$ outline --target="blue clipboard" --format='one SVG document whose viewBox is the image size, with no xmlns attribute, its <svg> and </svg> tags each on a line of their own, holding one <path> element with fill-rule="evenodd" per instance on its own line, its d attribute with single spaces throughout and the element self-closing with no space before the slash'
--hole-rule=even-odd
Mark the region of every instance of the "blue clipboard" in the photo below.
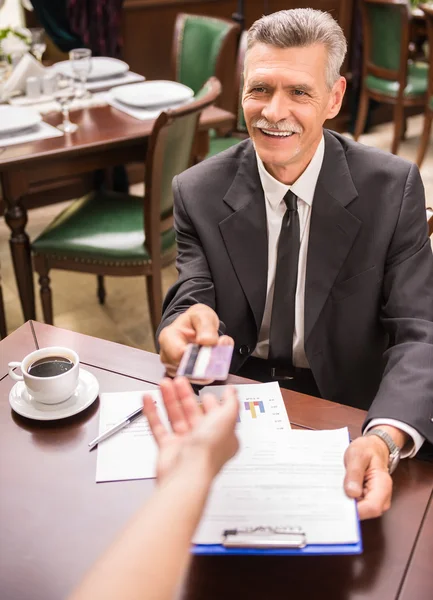
<svg viewBox="0 0 433 600">
<path fill-rule="evenodd" d="M 289 555 L 352 555 L 361 554 L 363 550 L 360 522 L 358 517 L 357 522 L 358 542 L 347 544 L 313 544 L 309 545 L 305 533 L 298 529 L 292 529 L 280 528 L 290 535 L 299 536 L 293 542 L 293 547 L 276 547 L 275 542 L 277 536 L 282 534 L 273 530 L 273 534 L 266 540 L 266 532 L 269 532 L 273 528 L 261 527 L 239 532 L 250 537 L 246 546 L 238 547 L 228 547 L 222 544 L 208 545 L 193 545 L 191 552 L 195 555 L 252 555 L 256 556 Z M 233 538 L 238 534 L 234 529 L 232 532 Z M 257 543 L 257 547 L 253 545 Z"/>
<path fill-rule="evenodd" d="M 354 543 L 342 544 L 308 544 L 308 533 L 297 527 L 282 527 L 276 528 L 263 526 L 241 530 L 230 530 L 223 532 L 222 536 L 226 541 L 228 533 L 232 538 L 233 545 L 217 544 L 212 545 L 194 544 L 190 550 L 193 555 L 260 555 L 264 556 L 281 555 L 302 555 L 306 556 L 317 555 L 354 555 L 363 553 L 362 536 L 358 511 L 356 507 L 358 541 Z M 287 546 L 279 545 L 277 540 L 278 536 L 286 536 Z M 235 541 L 237 536 L 244 538 L 239 542 Z M 246 542 L 243 546 L 241 541 Z"/>
</svg>

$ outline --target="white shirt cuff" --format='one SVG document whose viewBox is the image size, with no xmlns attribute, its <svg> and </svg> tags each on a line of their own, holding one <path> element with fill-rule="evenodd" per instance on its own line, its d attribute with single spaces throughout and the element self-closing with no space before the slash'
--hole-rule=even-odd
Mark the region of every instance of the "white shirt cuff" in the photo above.
<svg viewBox="0 0 433 600">
<path fill-rule="evenodd" d="M 369 430 L 374 427 L 377 427 L 381 425 L 389 425 L 395 427 L 408 434 L 412 439 L 412 443 L 409 441 L 401 451 L 401 458 L 413 458 L 417 453 L 423 444 L 425 439 L 420 433 L 411 426 L 394 419 L 381 418 L 377 418 L 371 420 L 365 428 L 363 432 L 363 436 Z"/>
</svg>

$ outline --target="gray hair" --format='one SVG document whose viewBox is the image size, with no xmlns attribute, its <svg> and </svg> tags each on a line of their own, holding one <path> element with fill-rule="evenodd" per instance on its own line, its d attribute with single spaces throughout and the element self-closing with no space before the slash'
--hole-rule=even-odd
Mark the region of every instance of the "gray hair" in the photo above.
<svg viewBox="0 0 433 600">
<path fill-rule="evenodd" d="M 247 52 L 257 43 L 267 44 L 279 48 L 306 47 L 315 44 L 321 44 L 325 46 L 328 56 L 326 79 L 327 85 L 330 90 L 340 75 L 340 71 L 347 49 L 346 39 L 340 26 L 329 13 L 309 8 L 284 10 L 265 16 L 254 22 L 248 32 L 247 41 Z"/>
</svg>

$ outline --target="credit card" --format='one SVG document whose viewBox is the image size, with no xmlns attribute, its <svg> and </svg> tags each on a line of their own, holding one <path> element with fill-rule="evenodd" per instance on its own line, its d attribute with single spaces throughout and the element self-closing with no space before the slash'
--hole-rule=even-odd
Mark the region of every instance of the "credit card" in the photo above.
<svg viewBox="0 0 433 600">
<path fill-rule="evenodd" d="M 184 353 L 177 371 L 177 375 L 182 375 L 192 380 L 220 380 L 224 381 L 228 376 L 233 350 L 233 346 L 229 345 L 211 346 L 201 346 L 197 344 L 189 344 Z"/>
</svg>

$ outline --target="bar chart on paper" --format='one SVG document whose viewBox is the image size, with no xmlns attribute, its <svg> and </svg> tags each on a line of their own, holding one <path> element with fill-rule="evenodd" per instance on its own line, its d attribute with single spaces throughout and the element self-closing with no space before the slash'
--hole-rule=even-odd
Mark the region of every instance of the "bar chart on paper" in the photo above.
<svg viewBox="0 0 433 600">
<path fill-rule="evenodd" d="M 237 385 L 235 386 L 239 399 L 239 412 L 237 430 L 241 435 L 246 434 L 255 434 L 284 432 L 290 429 L 290 424 L 284 404 L 280 389 L 277 382 L 270 383 Z M 202 392 L 211 392 L 219 396 L 224 392 L 224 386 L 211 386 L 203 389 Z"/>
<path fill-rule="evenodd" d="M 253 419 L 257 418 L 259 412 L 260 413 L 265 413 L 265 410 L 263 401 L 259 401 L 255 400 L 257 401 L 252 401 L 244 402 L 244 404 L 245 410 L 250 412 L 251 416 Z"/>
</svg>

